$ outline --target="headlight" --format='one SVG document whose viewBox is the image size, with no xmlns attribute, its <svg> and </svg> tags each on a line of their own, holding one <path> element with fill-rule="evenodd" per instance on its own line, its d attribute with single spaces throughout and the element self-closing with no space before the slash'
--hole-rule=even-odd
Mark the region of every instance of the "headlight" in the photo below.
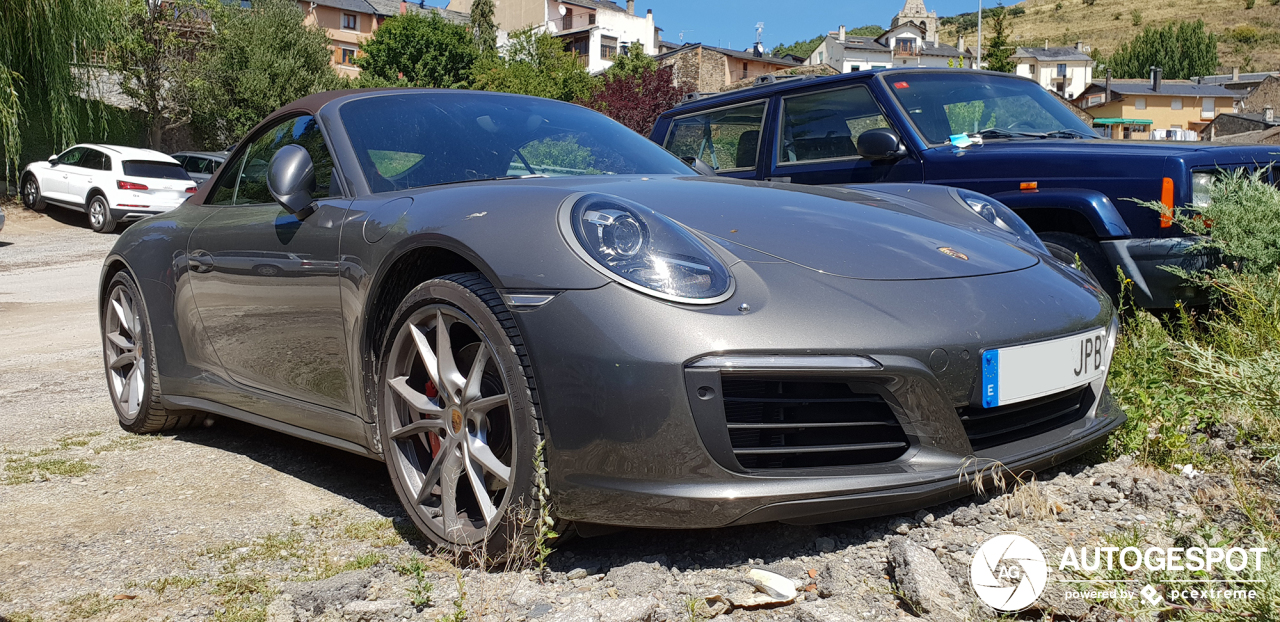
<svg viewBox="0 0 1280 622">
<path fill-rule="evenodd" d="M 1205 172 L 1194 172 L 1191 177 L 1192 199 L 1192 205 L 1196 207 L 1207 207 L 1210 203 L 1210 190 L 1214 177 L 1213 173 Z"/>
<path fill-rule="evenodd" d="M 586 194 L 577 199 L 570 209 L 561 211 L 561 226 L 567 240 L 591 263 L 624 285 L 667 300 L 695 303 L 711 303 L 723 300 L 731 295 L 732 281 L 728 270 L 707 245 L 678 223 L 639 204 L 612 195 Z"/>
<path fill-rule="evenodd" d="M 1049 254 L 1042 242 L 1026 223 L 1009 208 L 995 199 L 979 193 L 962 189 L 955 189 L 954 196 L 964 205 L 993 225 L 1017 237 L 1026 244 L 1043 253 Z"/>
</svg>

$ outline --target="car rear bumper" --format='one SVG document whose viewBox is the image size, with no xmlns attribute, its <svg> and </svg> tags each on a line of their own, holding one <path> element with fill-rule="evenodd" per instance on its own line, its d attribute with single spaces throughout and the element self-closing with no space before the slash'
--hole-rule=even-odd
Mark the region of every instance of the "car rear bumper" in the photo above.
<svg viewBox="0 0 1280 622">
<path fill-rule="evenodd" d="M 166 213 L 176 208 L 177 204 L 170 206 L 150 206 L 146 208 L 120 207 L 115 207 L 111 209 L 112 218 L 118 222 L 128 222 L 142 219 L 153 215 Z"/>
<path fill-rule="evenodd" d="M 1173 308 L 1178 301 L 1187 304 L 1198 304 L 1207 301 L 1204 293 L 1197 288 L 1186 284 L 1184 279 L 1168 271 L 1164 267 L 1176 267 L 1192 272 L 1206 268 L 1212 264 L 1212 255 L 1188 253 L 1188 251 L 1198 240 L 1193 237 L 1171 238 L 1140 238 L 1113 240 L 1100 242 L 1111 266 L 1120 266 L 1127 277 L 1132 280 L 1132 291 L 1135 303 L 1142 308 Z"/>
</svg>

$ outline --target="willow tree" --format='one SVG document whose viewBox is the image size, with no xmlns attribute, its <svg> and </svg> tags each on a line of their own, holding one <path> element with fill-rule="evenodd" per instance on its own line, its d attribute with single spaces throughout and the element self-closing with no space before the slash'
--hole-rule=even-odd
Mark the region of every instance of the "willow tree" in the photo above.
<svg viewBox="0 0 1280 622">
<path fill-rule="evenodd" d="M 25 137 L 37 127 L 47 133 L 58 146 L 73 142 L 89 111 L 79 97 L 87 89 L 75 68 L 89 53 L 103 50 L 114 25 L 107 17 L 103 0 L 0 0 L 0 154 L 3 160 L 2 169 L 5 173 L 16 173 Z"/>
</svg>

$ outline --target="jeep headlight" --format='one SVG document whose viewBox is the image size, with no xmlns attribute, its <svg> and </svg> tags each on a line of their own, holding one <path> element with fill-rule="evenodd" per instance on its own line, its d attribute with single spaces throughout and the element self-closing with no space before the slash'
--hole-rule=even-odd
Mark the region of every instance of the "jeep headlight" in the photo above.
<svg viewBox="0 0 1280 622">
<path fill-rule="evenodd" d="M 1026 223 L 1009 208 L 1002 203 L 988 196 L 965 189 L 953 189 L 953 195 L 960 203 L 991 224 L 1004 231 L 1013 235 L 1030 247 L 1048 255 L 1048 251 L 1044 246 L 1042 242 Z"/>
<path fill-rule="evenodd" d="M 680 224 L 642 205 L 616 196 L 592 193 L 583 195 L 561 211 L 561 227 L 566 239 L 588 262 L 623 285 L 660 298 L 680 302 L 705 304 L 722 301 L 732 293 L 732 281 L 729 271 L 704 242 Z"/>
<path fill-rule="evenodd" d="M 1210 203 L 1211 197 L 1210 192 L 1214 177 L 1213 173 L 1207 172 L 1193 172 L 1191 178 L 1192 200 L 1192 205 L 1196 207 L 1207 207 Z"/>
</svg>

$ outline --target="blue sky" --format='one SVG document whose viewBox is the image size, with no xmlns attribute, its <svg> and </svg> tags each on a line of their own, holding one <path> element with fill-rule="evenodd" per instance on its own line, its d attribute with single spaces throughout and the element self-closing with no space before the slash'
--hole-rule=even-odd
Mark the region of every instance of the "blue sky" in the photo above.
<svg viewBox="0 0 1280 622">
<path fill-rule="evenodd" d="M 637 14 L 652 8 L 658 26 L 663 28 L 664 40 L 679 41 L 680 31 L 685 31 L 684 41 L 744 49 L 755 42 L 755 23 L 764 22 L 763 40 L 767 48 L 809 38 L 836 29 L 842 23 L 851 28 L 867 24 L 875 24 L 885 27 L 903 6 L 902 0 L 740 0 L 637 0 Z M 926 7 L 942 16 L 977 10 L 977 0 L 925 0 Z M 993 6 L 996 0 L 984 0 L 984 6 Z M 617 0 L 618 4 L 625 4 L 625 0 Z"/>
</svg>

